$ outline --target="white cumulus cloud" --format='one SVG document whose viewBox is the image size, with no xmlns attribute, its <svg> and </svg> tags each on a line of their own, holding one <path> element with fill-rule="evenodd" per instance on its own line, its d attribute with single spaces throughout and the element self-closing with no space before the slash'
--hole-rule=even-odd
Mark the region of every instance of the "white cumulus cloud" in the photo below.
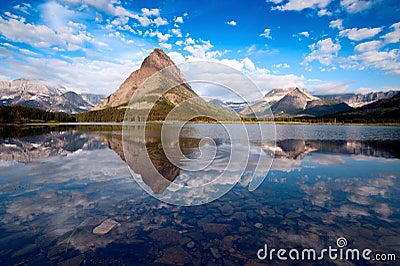
<svg viewBox="0 0 400 266">
<path fill-rule="evenodd" d="M 167 20 L 160 17 L 158 17 L 152 20 L 152 22 L 158 26 L 167 25 L 168 23 L 168 21 Z"/>
<path fill-rule="evenodd" d="M 387 74 L 394 75 L 400 75 L 400 63 L 398 59 L 400 58 L 400 52 L 398 49 L 394 49 L 386 51 L 380 51 L 376 49 L 364 49 L 369 46 L 364 46 L 366 47 L 359 48 L 357 49 L 361 52 L 351 56 L 348 59 L 358 63 L 358 69 L 362 70 L 364 69 L 371 68 L 381 70 Z"/>
<path fill-rule="evenodd" d="M 179 17 L 176 17 L 174 21 L 176 23 L 183 23 L 183 19 L 180 15 Z"/>
<path fill-rule="evenodd" d="M 141 10 L 144 16 L 150 17 L 151 16 L 158 16 L 160 15 L 159 10 L 160 9 L 152 9 L 142 8 Z"/>
<path fill-rule="evenodd" d="M 336 19 L 338 20 L 334 20 L 330 21 L 330 23 L 329 27 L 332 28 L 336 28 L 340 30 L 344 29 L 343 28 L 343 20 L 341 19 Z"/>
<path fill-rule="evenodd" d="M 182 37 L 182 34 L 180 29 L 177 29 L 175 28 L 170 31 L 178 37 Z"/>
<path fill-rule="evenodd" d="M 171 36 L 171 34 L 165 33 L 167 34 L 163 34 L 161 31 L 160 33 L 157 29 L 156 31 L 150 30 L 151 31 L 146 31 L 144 35 L 147 36 L 147 35 L 151 37 L 157 37 L 159 42 L 164 42 L 168 41 L 168 40 Z"/>
<path fill-rule="evenodd" d="M 231 26 L 236 26 L 237 24 L 237 22 L 233 20 L 227 22 L 225 23 Z"/>
<path fill-rule="evenodd" d="M 326 9 L 322 9 L 320 10 L 319 10 L 317 14 L 321 17 L 322 16 L 332 16 L 332 12 L 331 12 Z"/>
<path fill-rule="evenodd" d="M 358 41 L 363 40 L 369 38 L 371 38 L 375 36 L 382 31 L 382 28 L 378 27 L 380 28 L 366 28 L 356 29 L 358 28 L 346 29 L 342 30 L 339 32 L 339 36 L 345 36 L 351 40 Z"/>
<path fill-rule="evenodd" d="M 270 36 L 271 29 L 266 28 L 265 30 L 264 28 L 264 32 L 259 35 L 260 36 L 264 37 L 268 39 L 269 39 L 273 38 Z"/>
<path fill-rule="evenodd" d="M 332 63 L 333 58 L 337 56 L 338 52 L 341 48 L 340 42 L 334 43 L 331 38 L 325 38 L 327 39 L 320 40 L 316 43 L 313 44 L 309 46 L 311 53 L 305 58 L 305 62 L 303 63 L 307 64 L 315 60 L 320 62 L 322 64 L 328 66 Z"/>
<path fill-rule="evenodd" d="M 304 31 L 299 33 L 299 34 L 303 36 L 308 38 L 310 36 L 309 33 L 310 32 Z"/>
<path fill-rule="evenodd" d="M 355 46 L 354 51 L 359 52 L 364 52 L 369 51 L 376 50 L 382 46 L 382 42 L 380 41 L 374 40 L 376 41 L 370 41 L 362 43 L 359 44 Z"/>
<path fill-rule="evenodd" d="M 326 7 L 330 2 L 330 0 L 306 0 L 308 1 L 300 0 L 291 0 L 284 5 L 280 5 L 273 8 L 274 10 L 287 11 L 289 10 L 300 11 L 304 9 L 311 8 L 315 9 L 316 8 L 322 9 Z"/>
<path fill-rule="evenodd" d="M 286 63 L 281 63 L 279 64 L 275 64 L 274 67 L 277 68 L 290 68 L 290 65 Z"/>
<path fill-rule="evenodd" d="M 25 43 L 38 48 L 43 48 L 56 47 L 73 51 L 81 49 L 84 49 L 84 43 L 86 42 L 95 43 L 94 39 L 90 35 L 90 34 L 83 30 L 75 29 L 80 25 L 72 23 L 71 26 L 65 26 L 59 27 L 56 31 L 45 25 L 38 25 L 26 23 L 24 18 L 18 19 L 4 19 L 0 17 L 0 33 L 8 39 L 15 42 Z"/>
<path fill-rule="evenodd" d="M 322 83 L 310 86 L 310 90 L 312 90 L 313 94 L 317 95 L 336 94 L 341 93 L 345 93 L 349 87 L 350 83 L 352 82 L 325 82 L 327 83 Z"/>
<path fill-rule="evenodd" d="M 103 0 L 83 0 L 83 3 L 94 7 L 99 10 L 103 11 L 111 15 L 116 16 L 124 16 L 133 17 L 134 14 L 116 3 L 115 1 Z"/>
<path fill-rule="evenodd" d="M 197 59 L 211 59 L 221 55 L 221 52 L 217 51 L 210 51 L 214 46 L 211 44 L 209 40 L 205 41 L 201 40 L 199 44 L 188 45 L 184 47 L 184 50 L 188 52 L 193 56 L 190 57 Z"/>
<path fill-rule="evenodd" d="M 393 24 L 389 27 L 393 30 L 392 31 L 388 33 L 381 37 L 385 40 L 385 43 L 396 43 L 400 42 L 400 22 L 398 22 Z"/>
<path fill-rule="evenodd" d="M 347 12 L 352 13 L 357 13 L 368 9 L 371 8 L 375 1 L 376 2 L 378 1 L 370 0 L 341 0 L 340 3 L 340 4 Z"/>
<path fill-rule="evenodd" d="M 159 43 L 159 46 L 166 49 L 171 50 L 172 49 L 172 45 L 167 43 Z"/>
</svg>

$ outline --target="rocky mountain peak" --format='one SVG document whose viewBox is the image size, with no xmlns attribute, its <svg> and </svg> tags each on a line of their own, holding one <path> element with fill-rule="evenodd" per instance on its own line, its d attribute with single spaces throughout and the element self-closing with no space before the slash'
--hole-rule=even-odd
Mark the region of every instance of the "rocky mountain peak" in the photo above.
<svg viewBox="0 0 400 266">
<path fill-rule="evenodd" d="M 311 101 L 320 100 L 319 98 L 314 96 L 309 92 L 305 89 L 304 88 L 294 87 L 296 88 L 291 88 L 289 93 L 287 94 L 294 96 L 301 97 L 305 97 L 307 101 Z"/>
<path fill-rule="evenodd" d="M 289 87 L 285 88 L 279 89 L 274 89 L 270 91 L 264 96 L 264 100 L 270 103 L 271 104 L 282 100 L 286 95 L 293 96 L 304 98 L 308 101 L 320 100 L 319 99 L 319 98 L 312 95 L 306 89 L 298 87 Z"/>
<path fill-rule="evenodd" d="M 169 57 L 165 53 L 162 49 L 156 48 L 146 57 L 142 63 L 140 68 L 131 73 L 128 78 L 124 81 L 116 91 L 107 97 L 98 105 L 91 110 L 98 110 L 103 109 L 107 107 L 115 107 L 123 105 L 129 102 L 135 91 L 140 87 L 142 83 L 157 72 L 167 68 L 168 73 L 164 72 L 164 74 L 167 74 L 169 78 L 173 78 L 181 84 L 186 84 L 187 89 L 190 90 L 190 93 L 195 94 L 187 83 L 184 76 L 179 69 Z"/>
<path fill-rule="evenodd" d="M 154 68 L 158 70 L 161 70 L 167 67 L 174 65 L 174 63 L 165 53 L 162 49 L 156 48 L 151 52 L 149 56 L 146 57 L 142 63 L 141 68 Z"/>
</svg>

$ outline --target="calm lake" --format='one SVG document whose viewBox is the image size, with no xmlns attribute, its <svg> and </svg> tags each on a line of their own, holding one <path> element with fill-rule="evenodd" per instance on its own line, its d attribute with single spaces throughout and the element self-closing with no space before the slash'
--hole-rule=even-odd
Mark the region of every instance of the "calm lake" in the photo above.
<svg viewBox="0 0 400 266">
<path fill-rule="evenodd" d="M 124 153 L 123 139 L 121 127 L 116 125 L 100 126 L 95 125 L 0 127 L 0 265 L 58 265 L 235 265 L 282 264 L 275 253 L 273 259 L 259 260 L 256 253 L 267 244 L 269 250 L 274 249 L 314 249 L 318 252 L 329 247 L 338 249 L 337 239 L 346 238 L 345 248 L 372 251 L 371 255 L 394 254 L 396 261 L 388 261 L 378 265 L 397 265 L 400 261 L 400 127 L 304 125 L 276 125 L 276 142 L 263 141 L 257 134 L 251 134 L 253 125 L 249 125 L 250 163 L 247 169 L 228 169 L 233 177 L 238 174 L 238 181 L 227 193 L 214 201 L 213 191 L 205 191 L 200 197 L 209 199 L 210 203 L 194 206 L 178 206 L 169 204 L 148 195 L 134 179 L 139 178 L 146 189 L 155 195 L 168 195 L 178 183 L 184 185 L 210 182 L 207 178 L 224 170 L 223 165 L 228 162 L 232 151 L 227 136 L 221 133 L 217 125 L 192 125 L 186 127 L 179 141 L 182 153 L 188 158 L 196 158 L 202 153 L 207 153 L 209 145 L 200 141 L 206 134 L 216 146 L 215 161 L 201 174 L 182 169 L 169 161 L 160 149 L 159 126 L 146 128 L 146 138 L 135 137 L 135 127 L 131 131 L 128 159 Z M 252 157 L 273 155 L 272 167 L 257 190 L 250 191 Z M 306 262 L 321 265 L 375 265 L 377 261 L 368 261 L 364 258 L 345 260 L 326 258 Z M 154 167 L 166 180 L 154 180 L 142 152 L 146 150 Z M 183 204 L 196 204 L 197 194 L 183 197 Z M 284 263 L 303 264 L 302 260 L 289 260 Z M 182 167 L 190 165 L 190 161 L 180 160 Z M 270 131 L 270 125 L 262 125 L 263 130 Z"/>
</svg>

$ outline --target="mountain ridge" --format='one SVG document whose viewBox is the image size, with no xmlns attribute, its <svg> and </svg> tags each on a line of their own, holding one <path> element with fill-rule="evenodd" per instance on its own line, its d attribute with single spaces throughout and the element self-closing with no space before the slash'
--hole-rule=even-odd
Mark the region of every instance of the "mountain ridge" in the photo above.
<svg viewBox="0 0 400 266">
<path fill-rule="evenodd" d="M 336 94 L 318 95 L 316 96 L 320 98 L 325 100 L 334 99 L 341 100 L 350 106 L 354 108 L 363 106 L 377 101 L 381 99 L 386 99 L 391 98 L 397 94 L 399 93 L 399 91 L 391 90 L 385 92 L 381 91 L 371 92 L 365 94 L 359 93 L 354 93 Z"/>
<path fill-rule="evenodd" d="M 55 87 L 47 85 L 41 81 L 32 80 L 20 78 L 10 81 L 0 81 L 0 105 L 4 105 L 8 106 L 15 105 L 21 105 L 36 108 L 47 111 L 55 112 L 74 113 L 86 112 L 91 109 L 96 101 L 92 102 L 87 99 L 91 97 L 94 101 L 97 98 L 101 97 L 101 95 L 89 94 L 80 95 L 63 87 Z"/>
<path fill-rule="evenodd" d="M 353 93 L 343 94 L 323 95 L 315 96 L 303 88 L 293 87 L 295 88 L 274 89 L 265 94 L 263 98 L 257 101 L 241 111 L 240 114 L 247 116 L 253 116 L 264 117 L 268 114 L 267 109 L 270 108 L 274 116 L 321 116 L 330 115 L 343 112 L 349 112 L 363 106 L 385 99 L 389 99 L 400 93 L 399 91 L 377 92 L 373 92 L 365 94 L 351 94 Z"/>
</svg>

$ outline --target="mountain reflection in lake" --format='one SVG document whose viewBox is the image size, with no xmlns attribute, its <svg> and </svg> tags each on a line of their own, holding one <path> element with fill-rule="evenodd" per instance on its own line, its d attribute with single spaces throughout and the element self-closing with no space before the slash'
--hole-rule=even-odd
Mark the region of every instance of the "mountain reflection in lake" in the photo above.
<svg viewBox="0 0 400 266">
<path fill-rule="evenodd" d="M 122 155 L 123 151 L 119 150 L 118 153 L 124 161 L 128 163 L 133 172 L 140 175 L 143 182 L 150 187 L 151 191 L 156 194 L 160 194 L 164 192 L 167 187 L 171 184 L 181 172 L 181 168 L 177 165 L 171 162 L 167 157 L 163 148 L 170 146 L 181 151 L 183 155 L 190 158 L 194 156 L 194 154 L 198 153 L 199 139 L 193 138 L 187 138 L 183 137 L 179 139 L 179 143 L 164 142 L 164 146 L 161 140 L 161 127 L 157 126 L 146 126 L 143 131 L 137 127 L 130 131 L 131 134 L 127 137 L 129 141 L 126 147 L 127 150 L 125 154 L 129 156 L 128 160 L 125 159 L 125 155 Z M 117 145 L 120 148 L 122 145 L 121 139 Z M 144 133 L 144 137 L 140 135 Z"/>
<path fill-rule="evenodd" d="M 191 207 L 180 207 L 166 204 L 149 196 L 133 180 L 126 165 L 122 145 L 121 127 L 111 126 L 107 128 L 90 126 L 23 128 L 1 127 L 0 156 L 0 265 L 23 263 L 30 265 L 47 264 L 88 265 L 109 264 L 116 265 L 181 264 L 257 265 L 257 250 L 267 244 L 271 248 L 313 248 L 320 250 L 329 246 L 336 247 L 336 238 L 343 237 L 347 238 L 349 248 L 370 249 L 375 252 L 395 253 L 399 261 L 400 247 L 400 132 L 397 127 L 315 126 L 277 125 L 277 146 L 273 147 L 251 135 L 250 143 L 267 153 L 274 149 L 275 157 L 271 170 L 263 184 L 251 193 L 247 188 L 251 174 L 247 171 L 233 189 L 221 198 L 208 204 Z M 175 165 L 170 164 L 159 147 L 158 130 L 151 128 L 145 143 L 137 142 L 148 150 L 156 170 L 165 177 L 165 184 L 154 183 L 141 161 L 141 154 L 137 154 L 137 164 L 130 166 L 154 192 L 162 193 L 173 182 L 182 182 L 182 171 Z M 213 132 L 212 125 L 190 125 L 196 129 L 182 136 L 182 153 L 189 157 L 195 157 L 198 152 L 199 140 L 204 129 Z M 342 264 L 327 259 L 324 264 Z M 224 139 L 215 142 L 223 149 Z M 367 263 L 363 261 L 352 261 L 355 265 Z"/>
</svg>

